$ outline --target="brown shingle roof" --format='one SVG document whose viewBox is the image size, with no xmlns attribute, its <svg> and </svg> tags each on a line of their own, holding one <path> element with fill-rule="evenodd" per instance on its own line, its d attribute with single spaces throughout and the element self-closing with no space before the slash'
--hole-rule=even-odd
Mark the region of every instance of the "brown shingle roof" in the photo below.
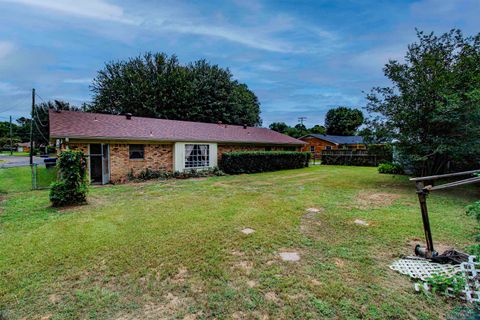
<svg viewBox="0 0 480 320">
<path fill-rule="evenodd" d="M 51 138 L 64 138 L 105 139 L 167 141 L 171 142 L 180 141 L 219 142 L 288 145 L 302 145 L 306 143 L 293 138 L 265 128 L 247 127 L 245 130 L 242 126 L 183 121 L 138 117 L 132 116 L 129 121 L 125 116 L 69 111 L 57 112 L 50 110 L 49 118 Z"/>
</svg>

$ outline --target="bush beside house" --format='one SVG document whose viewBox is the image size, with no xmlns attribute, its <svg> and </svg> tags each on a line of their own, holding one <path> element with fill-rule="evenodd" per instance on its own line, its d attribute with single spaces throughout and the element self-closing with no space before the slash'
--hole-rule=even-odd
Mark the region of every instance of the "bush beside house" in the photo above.
<svg viewBox="0 0 480 320">
<path fill-rule="evenodd" d="M 310 153 L 306 152 L 274 152 L 267 151 L 263 152 L 232 152 L 223 154 L 220 163 L 220 168 L 225 172 L 229 174 L 254 173 L 300 168 L 307 167 L 310 159 Z"/>
<path fill-rule="evenodd" d="M 58 181 L 53 183 L 51 186 L 49 197 L 52 204 L 55 207 L 65 206 L 85 203 L 87 191 L 86 174 L 87 161 L 84 153 L 80 151 L 64 151 L 59 154 L 58 163 L 59 172 Z"/>
<path fill-rule="evenodd" d="M 217 167 L 205 169 L 195 170 L 197 169 L 186 170 L 182 172 L 177 171 L 173 172 L 162 170 L 156 170 L 147 168 L 136 175 L 132 170 L 127 177 L 129 181 L 144 181 L 156 179 L 158 180 L 179 179 L 197 178 L 215 176 L 222 176 L 225 174 Z"/>
<path fill-rule="evenodd" d="M 403 174 L 404 172 L 402 166 L 398 164 L 388 162 L 384 162 L 386 163 L 383 163 L 378 166 L 378 172 L 382 174 Z"/>
</svg>

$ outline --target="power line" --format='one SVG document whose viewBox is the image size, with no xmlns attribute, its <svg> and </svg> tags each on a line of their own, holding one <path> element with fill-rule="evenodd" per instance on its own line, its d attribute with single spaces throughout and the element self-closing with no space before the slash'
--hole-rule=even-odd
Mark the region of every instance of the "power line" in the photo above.
<svg viewBox="0 0 480 320">
<path fill-rule="evenodd" d="M 42 97 L 37 94 L 39 93 L 35 93 L 36 96 L 42 100 L 42 102 L 46 103 L 46 102 Z"/>
<path fill-rule="evenodd" d="M 0 110 L 0 113 L 3 113 L 11 110 L 14 109 L 20 105 L 20 103 L 25 103 L 26 105 L 26 101 L 18 100 L 20 101 L 18 101 L 12 106 L 7 107 L 4 109 Z"/>
<path fill-rule="evenodd" d="M 34 120 L 33 123 L 34 123 L 36 128 L 37 128 L 37 130 L 46 142 L 48 143 L 49 141 L 43 134 L 38 126 L 37 122 Z"/>
<path fill-rule="evenodd" d="M 42 127 L 47 127 L 48 125 L 43 124 L 42 121 L 41 122 L 39 115 L 38 117 L 38 112 L 36 112 L 37 118 L 36 116 L 36 120 L 38 120 L 38 121 Z"/>
</svg>

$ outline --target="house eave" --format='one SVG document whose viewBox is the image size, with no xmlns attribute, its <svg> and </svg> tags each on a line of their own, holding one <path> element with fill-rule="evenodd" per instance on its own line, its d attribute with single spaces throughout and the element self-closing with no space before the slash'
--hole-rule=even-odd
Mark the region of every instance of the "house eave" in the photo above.
<svg viewBox="0 0 480 320">
<path fill-rule="evenodd" d="M 51 139 L 64 139 L 91 140 L 96 140 L 129 141 L 136 141 L 159 142 L 164 143 L 187 142 L 205 142 L 221 144 L 246 144 L 265 145 L 288 146 L 296 146 L 300 147 L 308 143 L 302 142 L 297 143 L 293 142 L 283 142 L 285 143 L 262 141 L 264 142 L 252 141 L 223 141 L 219 140 L 199 139 L 180 139 L 176 140 L 168 139 L 162 139 L 151 137 L 120 137 L 98 136 L 91 136 L 59 135 L 50 135 Z"/>
</svg>

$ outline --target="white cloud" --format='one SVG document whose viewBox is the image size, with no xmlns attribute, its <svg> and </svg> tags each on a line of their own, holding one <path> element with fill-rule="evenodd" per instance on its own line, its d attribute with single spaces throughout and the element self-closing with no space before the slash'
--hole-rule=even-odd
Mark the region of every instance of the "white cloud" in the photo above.
<svg viewBox="0 0 480 320">
<path fill-rule="evenodd" d="M 287 43 L 262 34 L 253 32 L 253 30 L 249 30 L 240 28 L 240 29 L 230 26 L 201 25 L 197 24 L 190 24 L 168 23 L 162 23 L 162 30 L 180 33 L 199 35 L 220 38 L 232 42 L 238 43 L 253 48 L 276 52 L 295 52 L 294 47 Z"/>
<path fill-rule="evenodd" d="M 380 72 L 385 65 L 391 60 L 396 60 L 402 62 L 404 61 L 404 58 L 407 47 L 407 45 L 394 45 L 388 46 L 374 48 L 354 55 L 351 59 L 350 63 L 361 67 Z"/>
<path fill-rule="evenodd" d="M 275 64 L 269 63 L 262 63 L 257 66 L 258 69 L 266 71 L 275 72 L 281 71 L 284 69 L 280 66 Z"/>
<path fill-rule="evenodd" d="M 25 94 L 29 92 L 30 91 L 23 90 L 18 87 L 7 82 L 0 82 L 0 94 L 5 96 L 9 96 L 16 95 Z"/>
<path fill-rule="evenodd" d="M 49 15 L 64 16 L 70 16 L 101 21 L 112 21 L 151 31 L 155 31 L 196 35 L 220 39 L 257 49 L 274 52 L 287 53 L 294 53 L 317 52 L 317 48 L 312 47 L 312 42 L 308 41 L 299 46 L 298 44 L 281 37 L 280 32 L 298 32 L 311 35 L 320 40 L 333 41 L 335 36 L 331 33 L 318 27 L 308 26 L 289 15 L 280 13 L 275 15 L 266 14 L 260 9 L 262 4 L 254 0 L 242 4 L 257 12 L 251 15 L 243 21 L 236 21 L 235 24 L 227 23 L 223 15 L 209 17 L 201 16 L 193 5 L 184 6 L 180 5 L 173 7 L 166 5 L 156 5 L 154 9 L 140 5 L 133 7 L 124 7 L 110 3 L 105 0 L 65 0 L 61 1 L 55 0 L 0 0 L 0 2 L 8 2 L 23 5 L 40 9 Z M 103 33 L 105 29 L 99 28 L 97 33 Z"/>
<path fill-rule="evenodd" d="M 0 41 L 0 59 L 4 59 L 5 58 L 13 52 L 15 47 L 13 43 L 12 42 L 4 41 Z"/>
<path fill-rule="evenodd" d="M 63 14 L 68 15 L 99 20 L 114 21 L 124 23 L 135 23 L 132 19 L 128 18 L 124 15 L 124 11 L 122 7 L 108 3 L 102 0 L 84 0 L 80 1 L 76 0 L 60 0 L 62 1 L 54 0 L 0 0 L 2 2 L 13 2 L 16 4 L 22 4 L 27 6 L 31 6 L 46 10 L 53 11 Z"/>
<path fill-rule="evenodd" d="M 64 79 L 63 82 L 69 84 L 88 84 L 92 82 L 92 79 L 90 78 L 77 78 L 73 79 Z"/>
</svg>

